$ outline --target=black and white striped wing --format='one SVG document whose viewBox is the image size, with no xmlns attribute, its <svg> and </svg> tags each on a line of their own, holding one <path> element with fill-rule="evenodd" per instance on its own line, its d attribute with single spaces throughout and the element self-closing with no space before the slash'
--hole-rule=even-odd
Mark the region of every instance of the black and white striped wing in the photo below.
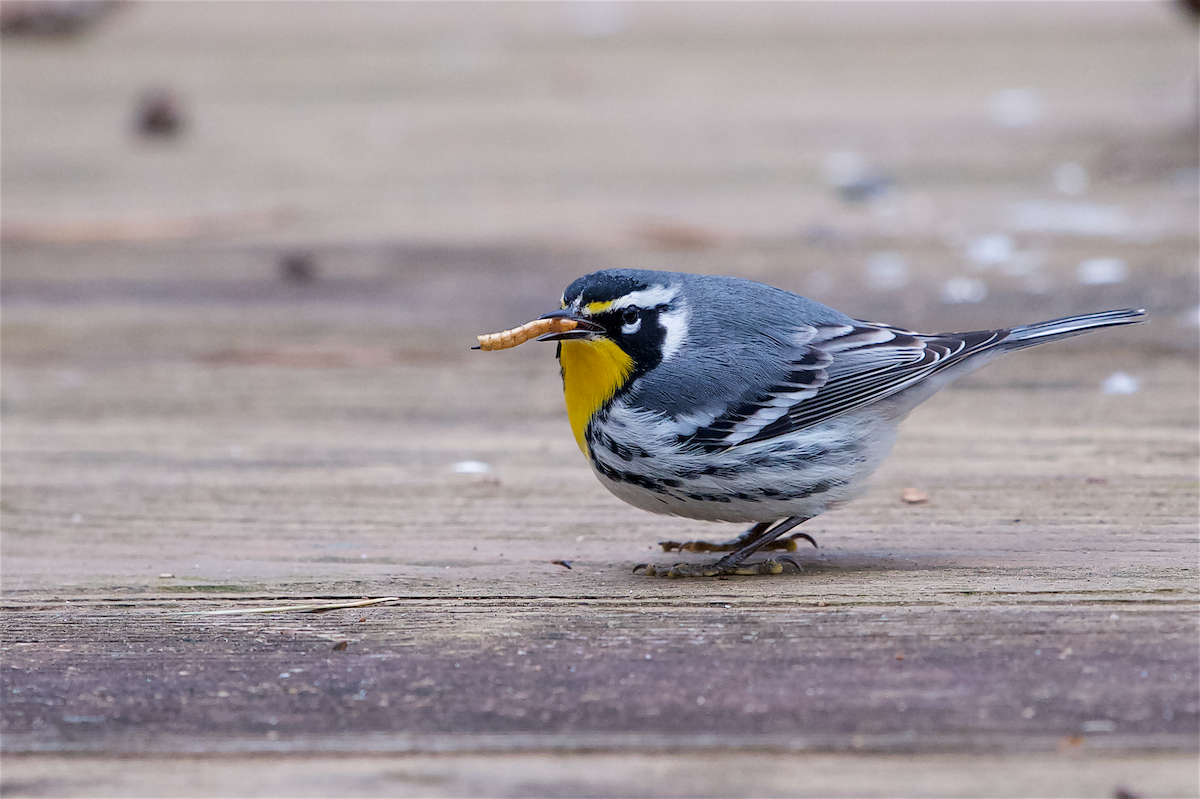
<svg viewBox="0 0 1200 799">
<path fill-rule="evenodd" d="M 779 378 L 766 386 L 731 403 L 719 416 L 682 439 L 683 445 L 710 450 L 722 450 L 756 437 L 764 429 L 784 418 L 794 407 L 817 396 L 829 378 L 828 368 L 832 362 L 832 355 L 820 349 L 807 346 L 796 350 L 794 356 L 786 360 Z"/>
<path fill-rule="evenodd" d="M 884 399 L 924 380 L 936 372 L 1000 341 L 1009 333 L 1005 330 L 926 336 L 886 325 L 862 324 L 819 328 L 802 353 L 788 364 L 786 378 L 752 396 L 743 398 L 708 425 L 700 428 L 680 443 L 709 450 L 717 450 L 783 436 Z"/>
</svg>

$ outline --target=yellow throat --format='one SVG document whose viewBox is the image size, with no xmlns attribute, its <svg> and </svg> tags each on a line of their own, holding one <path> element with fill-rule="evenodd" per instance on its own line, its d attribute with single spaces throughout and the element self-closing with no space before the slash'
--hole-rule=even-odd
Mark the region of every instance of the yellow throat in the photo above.
<svg viewBox="0 0 1200 799">
<path fill-rule="evenodd" d="M 574 435 L 582 452 L 589 454 L 584 434 L 588 424 L 594 414 L 611 399 L 633 371 L 633 359 L 609 339 L 591 340 L 562 340 L 559 354 L 568 416 Z"/>
</svg>

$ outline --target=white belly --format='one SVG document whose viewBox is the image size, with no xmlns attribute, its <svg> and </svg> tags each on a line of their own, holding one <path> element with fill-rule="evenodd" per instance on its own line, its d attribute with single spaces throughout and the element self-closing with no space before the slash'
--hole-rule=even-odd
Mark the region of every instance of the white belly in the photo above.
<svg viewBox="0 0 1200 799">
<path fill-rule="evenodd" d="M 813 517 L 862 493 L 868 478 L 890 451 L 895 437 L 895 425 L 869 412 L 846 415 L 791 435 L 714 452 L 682 449 L 677 442 L 675 426 L 660 416 L 631 410 L 617 403 L 610 410 L 604 424 L 588 427 L 589 458 L 600 481 L 619 499 L 648 511 L 704 520 L 748 523 L 772 521 L 791 516 Z"/>
</svg>

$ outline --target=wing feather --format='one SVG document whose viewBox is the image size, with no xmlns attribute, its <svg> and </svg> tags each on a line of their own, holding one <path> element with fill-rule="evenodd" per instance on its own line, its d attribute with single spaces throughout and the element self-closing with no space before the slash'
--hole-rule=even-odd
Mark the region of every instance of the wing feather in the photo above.
<svg viewBox="0 0 1200 799">
<path fill-rule="evenodd" d="M 896 394 L 972 354 L 998 343 L 1009 331 L 1002 330 L 928 336 L 884 325 L 862 324 L 819 327 L 815 334 L 787 364 L 787 376 L 754 395 L 740 398 L 712 422 L 680 440 L 683 445 L 709 450 L 719 450 L 782 436 L 863 407 Z"/>
</svg>

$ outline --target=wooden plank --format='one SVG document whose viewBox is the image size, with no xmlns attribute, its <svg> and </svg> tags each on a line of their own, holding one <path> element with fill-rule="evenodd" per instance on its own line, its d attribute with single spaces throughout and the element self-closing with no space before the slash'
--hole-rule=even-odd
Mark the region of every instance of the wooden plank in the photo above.
<svg viewBox="0 0 1200 799">
<path fill-rule="evenodd" d="M 314 50 L 303 17 L 274 50 L 246 49 L 237 75 L 275 75 L 263 84 L 211 73 L 212 27 L 189 27 L 188 6 L 145 5 L 69 59 L 5 44 L 5 222 L 69 232 L 87 207 L 115 219 L 232 219 L 243 209 L 279 207 L 281 169 L 297 185 L 354 187 L 309 193 L 270 236 L 218 226 L 140 242 L 4 241 L 1 676 L 4 795 L 868 795 L 1197 794 L 1197 563 L 1196 201 L 1171 176 L 1195 163 L 1172 90 L 1189 91 L 1195 44 L 1164 21 L 1162 8 L 1123 5 L 1040 21 L 999 32 L 957 7 L 954 37 L 919 28 L 898 40 L 819 14 L 838 36 L 759 27 L 733 36 L 721 24 L 688 46 L 663 47 L 665 11 L 646 5 L 635 38 L 513 37 L 495 97 L 474 96 L 431 5 L 416 11 L 432 50 L 399 47 L 339 8 L 316 29 L 334 44 Z M 503 353 L 470 353 L 476 334 L 520 324 L 552 308 L 572 277 L 608 265 L 734 273 L 809 292 L 856 315 L 933 330 L 1017 323 L 1103 307 L 1148 306 L 1152 323 L 1016 355 L 950 387 L 907 421 L 895 452 L 863 499 L 805 525 L 821 548 L 801 550 L 802 574 L 679 582 L 633 574 L 634 564 L 674 562 L 655 542 L 732 535 L 734 528 L 652 516 L 620 504 L 595 481 L 569 434 L 552 347 L 530 343 Z M 1023 259 L 991 271 L 963 260 L 972 235 L 997 229 L 1015 202 L 1043 197 L 1053 164 L 1073 158 L 1094 169 L 1092 204 L 1130 221 L 1121 236 L 1014 232 Z M 196 67 L 206 118 L 175 149 L 131 150 L 108 102 L 159 59 L 167 32 L 199 36 L 179 57 Z M 821 155 L 846 148 L 847 131 L 887 131 L 872 151 L 910 184 L 885 205 L 843 203 L 818 177 Z M 1052 114 L 1019 132 L 963 116 L 999 85 L 1026 85 L 1032 68 Z M 341 81 L 416 91 L 402 121 L 347 99 Z M 868 287 L 862 269 L 873 252 L 906 255 L 912 281 L 902 292 Z M 874 84 L 882 68 L 902 86 L 927 86 L 926 57 L 961 66 L 996 48 L 1019 55 L 941 72 L 945 90 L 911 95 Z M 732 77 L 702 100 L 644 75 L 685 75 L 700 67 Z M 1130 269 L 1123 283 L 1081 285 L 1080 261 L 1121 257 Z M 945 304 L 944 281 L 965 275 L 988 283 L 985 303 Z M 397 601 L 325 612 L 203 614 L 392 597 Z M 1134 393 L 1104 393 L 1102 382 L 1118 370 L 1134 377 Z M 249 6 L 230 13 L 249 26 L 275 24 Z M 295 251 L 312 267 L 301 282 L 285 268 Z M 1063 30 L 1078 61 L 1060 66 Z M 778 63 L 812 81 L 779 81 Z M 845 57 L 863 69 L 823 75 Z M 906 487 L 929 496 L 921 505 L 902 501 Z"/>
</svg>

